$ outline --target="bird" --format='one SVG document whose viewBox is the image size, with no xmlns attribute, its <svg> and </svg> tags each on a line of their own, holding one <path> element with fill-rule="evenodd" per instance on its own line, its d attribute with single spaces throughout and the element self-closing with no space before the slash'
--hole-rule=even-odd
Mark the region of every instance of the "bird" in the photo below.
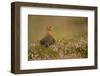
<svg viewBox="0 0 100 76">
<path fill-rule="evenodd" d="M 49 27 L 48 25 L 46 29 L 47 31 L 47 32 L 45 36 L 40 40 L 40 44 L 43 45 L 48 48 L 49 46 L 54 44 L 55 42 L 55 40 L 53 36 L 52 35 L 52 26 L 50 24 Z"/>
</svg>

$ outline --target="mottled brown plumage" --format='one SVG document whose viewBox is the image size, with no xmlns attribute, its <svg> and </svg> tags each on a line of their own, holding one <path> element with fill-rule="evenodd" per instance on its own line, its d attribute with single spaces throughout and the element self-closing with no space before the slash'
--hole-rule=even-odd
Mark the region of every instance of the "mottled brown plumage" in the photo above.
<svg viewBox="0 0 100 76">
<path fill-rule="evenodd" d="M 40 40 L 40 44 L 45 46 L 48 47 L 56 42 L 55 41 L 55 40 L 52 35 L 52 26 L 48 26 L 47 29 L 47 33 L 45 37 L 44 37 Z"/>
</svg>

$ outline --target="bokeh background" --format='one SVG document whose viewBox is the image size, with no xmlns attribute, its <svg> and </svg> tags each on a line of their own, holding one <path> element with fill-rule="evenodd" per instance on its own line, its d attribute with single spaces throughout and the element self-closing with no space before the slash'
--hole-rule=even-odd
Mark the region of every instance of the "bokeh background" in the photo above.
<svg viewBox="0 0 100 76">
<path fill-rule="evenodd" d="M 47 26 L 51 25 L 52 27 L 52 34 L 56 41 L 57 40 L 61 39 L 63 38 L 67 40 L 67 39 L 71 39 L 80 37 L 82 35 L 86 35 L 87 38 L 88 20 L 88 18 L 86 17 L 79 17 L 63 16 L 56 16 L 40 15 L 28 15 L 28 42 L 29 44 L 37 40 L 41 40 L 46 34 L 47 30 L 46 31 Z"/>
</svg>

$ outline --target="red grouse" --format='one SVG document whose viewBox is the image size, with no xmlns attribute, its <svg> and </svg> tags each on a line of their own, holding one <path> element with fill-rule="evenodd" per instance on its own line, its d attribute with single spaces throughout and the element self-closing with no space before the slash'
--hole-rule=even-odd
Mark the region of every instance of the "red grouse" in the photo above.
<svg viewBox="0 0 100 76">
<path fill-rule="evenodd" d="M 49 46 L 54 44 L 55 42 L 55 40 L 52 35 L 52 26 L 48 26 L 47 29 L 47 33 L 45 37 L 40 40 L 40 44 L 46 46 L 44 47 L 49 47 Z"/>
</svg>

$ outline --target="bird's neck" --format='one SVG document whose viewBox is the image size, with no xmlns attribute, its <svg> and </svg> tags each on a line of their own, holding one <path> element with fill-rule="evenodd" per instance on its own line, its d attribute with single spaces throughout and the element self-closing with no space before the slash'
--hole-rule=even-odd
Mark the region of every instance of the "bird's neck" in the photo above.
<svg viewBox="0 0 100 76">
<path fill-rule="evenodd" d="M 47 35 L 52 36 L 52 31 L 50 29 L 48 32 L 47 30 Z"/>
</svg>

